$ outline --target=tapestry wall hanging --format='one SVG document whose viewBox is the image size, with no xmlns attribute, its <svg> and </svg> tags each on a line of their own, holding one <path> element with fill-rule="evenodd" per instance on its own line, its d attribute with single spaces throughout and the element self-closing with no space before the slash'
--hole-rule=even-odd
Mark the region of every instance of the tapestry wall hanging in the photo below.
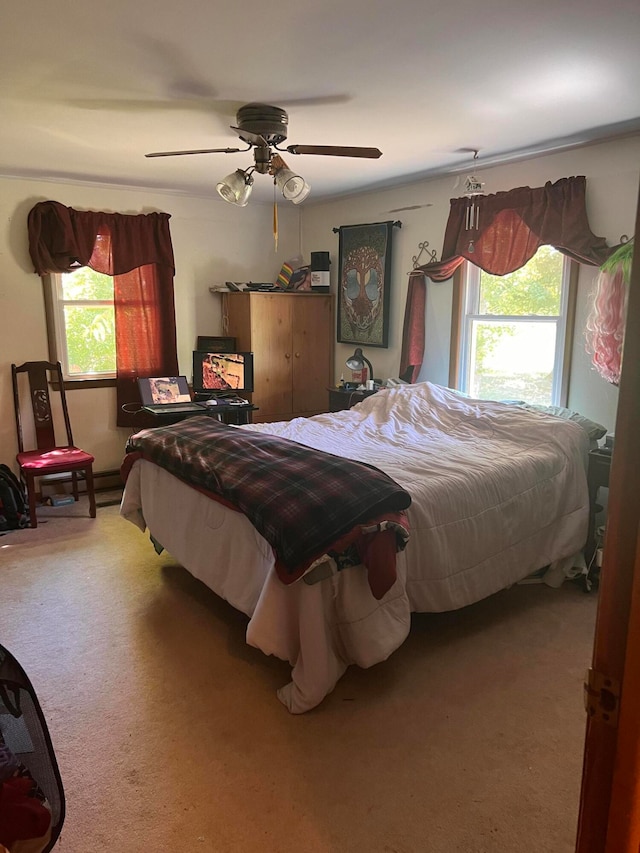
<svg viewBox="0 0 640 853">
<path fill-rule="evenodd" d="M 337 341 L 345 343 L 352 343 L 369 346 L 388 347 L 388 341 L 392 233 L 394 221 L 339 227 L 339 269 Z"/>
</svg>

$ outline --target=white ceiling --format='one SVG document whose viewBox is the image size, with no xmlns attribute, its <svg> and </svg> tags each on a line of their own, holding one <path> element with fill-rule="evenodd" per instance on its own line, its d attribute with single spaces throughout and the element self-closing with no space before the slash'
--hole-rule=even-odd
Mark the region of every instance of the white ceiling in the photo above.
<svg viewBox="0 0 640 853">
<path fill-rule="evenodd" d="M 403 184 L 417 176 L 469 169 L 472 155 L 459 149 L 477 149 L 477 166 L 640 130 L 640 0 L 486 0 L 484 4 L 446 0 L 431 8 L 420 0 L 280 0 L 276 3 L 144 0 L 30 0 L 4 4 L 0 29 L 0 174 L 175 190 L 215 196 L 215 181 L 229 172 L 252 165 L 252 152 L 146 159 L 146 152 L 219 147 L 243 147 L 231 129 L 238 105 L 254 100 L 285 107 L 290 117 L 287 143 L 370 146 L 383 150 L 379 161 L 306 155 L 288 157 L 288 164 L 312 185 L 308 203 L 366 189 Z M 270 200 L 273 192 L 271 178 L 257 174 L 252 201 Z"/>
</svg>

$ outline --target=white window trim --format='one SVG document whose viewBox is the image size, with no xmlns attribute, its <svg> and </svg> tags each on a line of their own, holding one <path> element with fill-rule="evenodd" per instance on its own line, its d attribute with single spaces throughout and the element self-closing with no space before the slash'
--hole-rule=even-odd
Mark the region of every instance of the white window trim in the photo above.
<svg viewBox="0 0 640 853">
<path fill-rule="evenodd" d="M 467 393 L 469 385 L 471 336 L 472 320 L 501 323 L 508 322 L 540 322 L 545 323 L 556 322 L 556 346 L 555 350 L 551 405 L 562 406 L 567 405 L 568 387 L 568 379 L 571 361 L 571 350 L 577 286 L 577 264 L 568 257 L 564 255 L 563 262 L 561 293 L 561 313 L 557 315 L 496 315 L 479 313 L 480 285 L 480 268 L 466 261 L 462 266 L 458 285 L 461 289 L 459 317 L 453 316 L 452 342 L 458 340 L 458 350 L 456 359 L 457 369 L 454 374 L 454 387 Z"/>
<path fill-rule="evenodd" d="M 68 372 L 68 359 L 64 310 L 66 304 L 77 306 L 84 306 L 97 307 L 114 305 L 111 300 L 64 300 L 62 286 L 62 273 L 50 273 L 42 276 L 44 291 L 50 361 L 61 363 L 65 383 L 82 382 L 89 380 L 108 380 L 116 378 L 116 371 L 110 371 L 82 374 Z"/>
</svg>

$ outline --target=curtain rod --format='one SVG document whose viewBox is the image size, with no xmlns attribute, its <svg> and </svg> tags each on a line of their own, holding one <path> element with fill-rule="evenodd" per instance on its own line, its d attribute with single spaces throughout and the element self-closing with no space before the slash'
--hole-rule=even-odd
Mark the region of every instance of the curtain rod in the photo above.
<svg viewBox="0 0 640 853">
<path fill-rule="evenodd" d="M 355 227 L 364 227 L 361 225 L 349 225 L 347 226 L 341 226 L 337 228 L 335 227 L 332 229 L 333 233 L 338 233 L 342 228 Z M 391 222 L 393 226 L 401 228 L 403 223 L 399 220 Z M 382 223 L 366 223 L 366 225 L 372 225 L 385 224 L 387 223 Z"/>
</svg>

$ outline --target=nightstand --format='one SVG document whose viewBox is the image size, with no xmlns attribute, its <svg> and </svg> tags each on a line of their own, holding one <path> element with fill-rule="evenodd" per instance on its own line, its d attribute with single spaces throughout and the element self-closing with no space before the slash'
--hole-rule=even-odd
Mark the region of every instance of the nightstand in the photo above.
<svg viewBox="0 0 640 853">
<path fill-rule="evenodd" d="M 373 390 L 345 390 L 341 388 L 329 388 L 329 412 L 336 412 L 350 409 L 354 405 L 360 402 L 367 397 L 377 393 Z"/>
<path fill-rule="evenodd" d="M 585 548 L 585 556 L 588 565 L 591 561 L 596 547 L 596 537 L 595 520 L 597 512 L 597 502 L 598 492 L 601 487 L 608 487 L 609 482 L 612 454 L 597 448 L 588 453 L 588 481 L 589 503 L 589 515 L 588 536 Z"/>
</svg>

